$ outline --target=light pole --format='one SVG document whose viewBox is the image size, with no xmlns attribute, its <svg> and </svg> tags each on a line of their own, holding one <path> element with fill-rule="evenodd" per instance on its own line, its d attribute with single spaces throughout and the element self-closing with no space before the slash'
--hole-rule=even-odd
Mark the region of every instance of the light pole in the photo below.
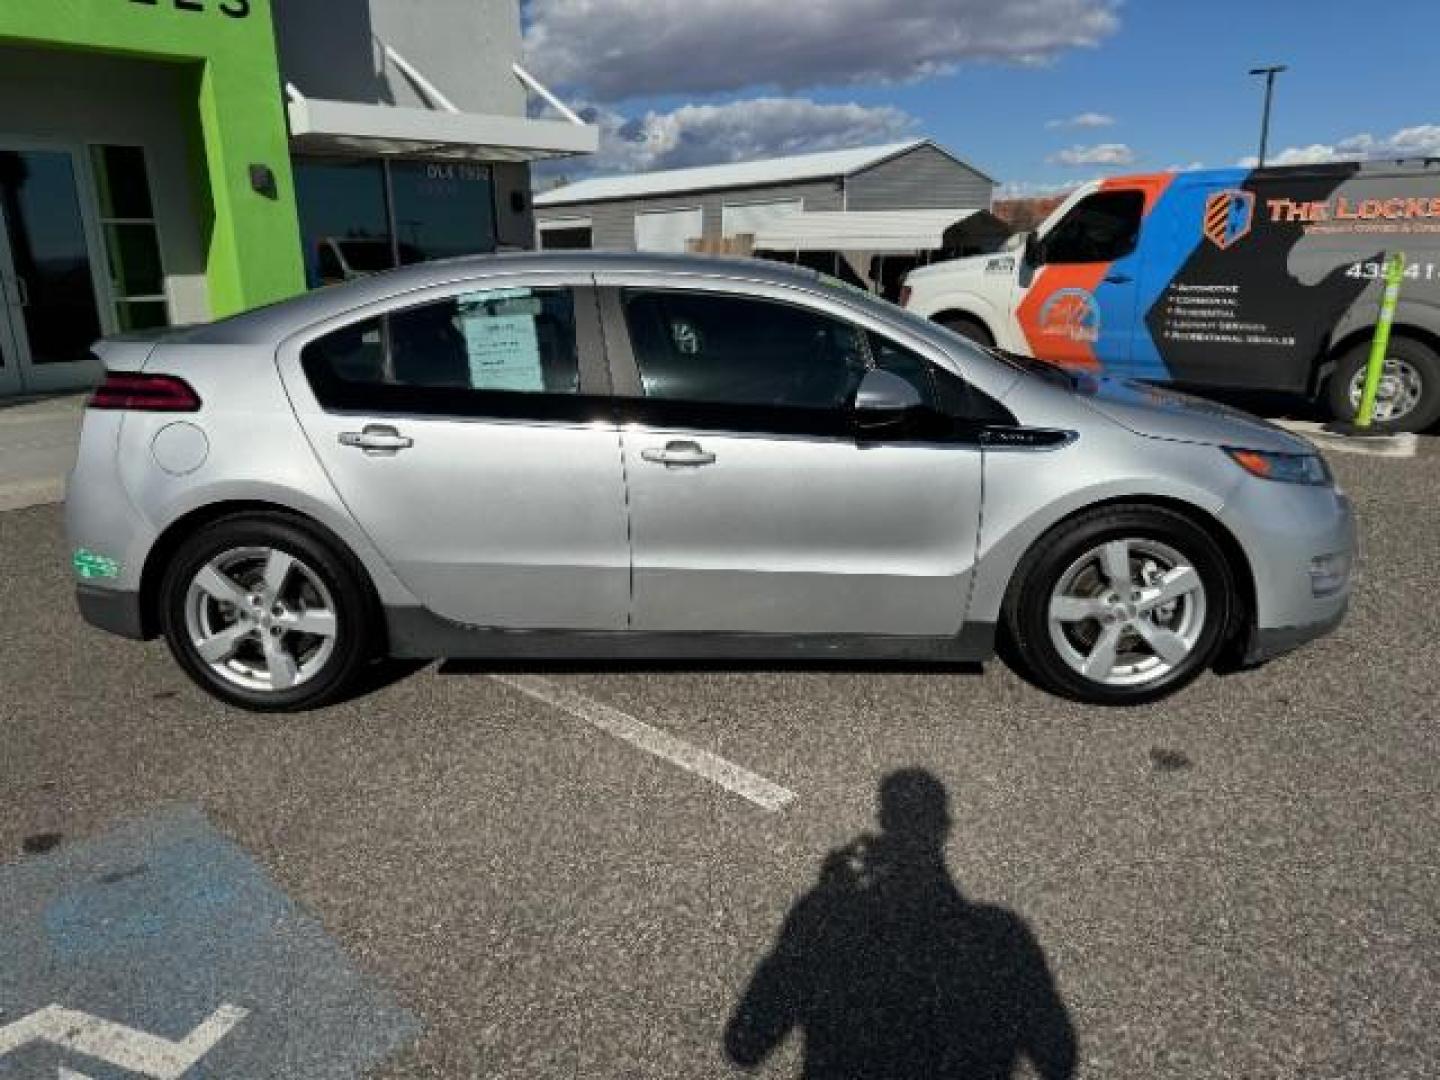
<svg viewBox="0 0 1440 1080">
<path fill-rule="evenodd" d="M 1258 161 L 1258 167 L 1264 167 L 1266 159 L 1273 90 L 1276 75 L 1287 70 L 1287 65 L 1274 65 L 1252 69 L 1248 72 L 1252 76 L 1265 76 L 1265 92 Z"/>
</svg>

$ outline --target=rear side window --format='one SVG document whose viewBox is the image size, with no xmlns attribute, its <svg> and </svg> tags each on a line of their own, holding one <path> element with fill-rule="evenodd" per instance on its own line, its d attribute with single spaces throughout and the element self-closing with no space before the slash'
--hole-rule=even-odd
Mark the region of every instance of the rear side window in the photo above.
<svg viewBox="0 0 1440 1080">
<path fill-rule="evenodd" d="M 767 300 L 719 294 L 628 290 L 624 295 L 624 310 L 645 397 L 662 401 L 720 405 L 836 410 L 849 404 L 864 373 L 866 358 L 863 332 L 855 326 L 803 307 Z"/>
<path fill-rule="evenodd" d="M 567 289 L 523 289 L 477 290 L 353 324 L 311 342 L 303 351 L 301 363 L 322 406 L 351 409 L 418 409 L 422 411 L 467 411 L 464 401 L 501 395 L 579 395 L 580 383 L 573 293 Z"/>
<path fill-rule="evenodd" d="M 1144 208 L 1144 194 L 1138 190 L 1096 193 L 1078 202 L 1044 240 L 1045 262 L 1049 264 L 1067 264 L 1112 262 L 1133 252 L 1138 243 Z"/>
</svg>

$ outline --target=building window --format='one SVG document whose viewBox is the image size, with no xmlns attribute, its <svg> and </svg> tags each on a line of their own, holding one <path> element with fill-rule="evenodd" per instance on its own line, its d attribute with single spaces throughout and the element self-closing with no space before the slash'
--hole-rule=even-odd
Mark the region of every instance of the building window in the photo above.
<svg viewBox="0 0 1440 1080">
<path fill-rule="evenodd" d="M 91 147 L 92 164 L 97 186 L 100 225 L 103 234 L 111 296 L 118 330 L 125 331 L 168 326 L 169 320 L 159 240 L 143 149 L 131 146 L 98 145 Z"/>
<path fill-rule="evenodd" d="M 461 162 L 429 162 L 399 161 L 389 165 L 396 234 L 400 243 L 400 260 L 402 264 L 494 251 L 496 244 L 492 177 L 488 167 Z"/>
<path fill-rule="evenodd" d="M 386 198 L 386 181 L 382 163 L 368 161 L 296 162 L 294 174 L 307 282 L 311 288 L 338 283 L 394 267 L 394 249 Z"/>
<path fill-rule="evenodd" d="M 487 166 L 452 162 L 345 160 L 311 160 L 295 162 L 297 200 L 308 285 L 313 288 L 342 282 L 392 268 L 435 259 L 495 251 L 496 224 L 491 173 Z"/>
</svg>

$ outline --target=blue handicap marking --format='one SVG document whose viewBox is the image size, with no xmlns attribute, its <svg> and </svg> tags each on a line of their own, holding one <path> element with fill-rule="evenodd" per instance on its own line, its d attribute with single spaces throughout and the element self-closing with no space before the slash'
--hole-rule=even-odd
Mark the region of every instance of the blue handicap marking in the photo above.
<svg viewBox="0 0 1440 1080">
<path fill-rule="evenodd" d="M 58 1077 L 66 1080 L 247 1078 L 346 1078 L 358 1076 L 419 1034 L 419 1023 L 376 980 L 359 972 L 316 920 L 292 903 L 246 853 L 212 826 L 198 807 L 169 807 L 44 856 L 0 867 L 0 1077 Z"/>
</svg>

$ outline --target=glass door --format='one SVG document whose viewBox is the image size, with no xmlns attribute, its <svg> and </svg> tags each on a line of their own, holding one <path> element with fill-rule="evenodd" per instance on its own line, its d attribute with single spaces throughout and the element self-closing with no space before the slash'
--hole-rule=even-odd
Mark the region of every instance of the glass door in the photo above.
<svg viewBox="0 0 1440 1080">
<path fill-rule="evenodd" d="M 0 280 L 3 287 L 8 334 L 0 329 L 0 348 L 5 349 L 6 373 L 14 370 L 19 389 L 28 392 L 68 389 L 88 385 L 98 375 L 98 366 L 89 353 L 90 346 L 103 332 L 102 308 L 97 293 L 95 242 L 81 200 L 79 156 L 69 148 L 11 148 L 0 145 Z"/>
</svg>

